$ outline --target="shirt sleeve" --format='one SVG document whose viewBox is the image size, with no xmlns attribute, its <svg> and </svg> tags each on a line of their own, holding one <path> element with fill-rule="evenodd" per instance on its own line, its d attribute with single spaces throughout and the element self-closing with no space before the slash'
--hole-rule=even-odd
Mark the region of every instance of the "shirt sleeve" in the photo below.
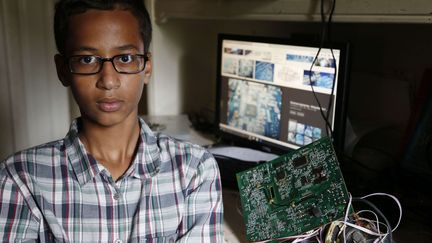
<svg viewBox="0 0 432 243">
<path fill-rule="evenodd" d="M 223 215 L 222 192 L 219 169 L 215 160 L 211 154 L 206 151 L 203 156 L 191 181 L 188 188 L 188 194 L 185 199 L 185 210 L 183 215 L 180 236 L 177 242 L 200 242 L 204 243 L 223 242 Z"/>
<path fill-rule="evenodd" d="M 34 242 L 38 239 L 39 225 L 38 221 L 32 212 L 19 188 L 8 175 L 4 166 L 0 166 L 0 242 Z"/>
</svg>

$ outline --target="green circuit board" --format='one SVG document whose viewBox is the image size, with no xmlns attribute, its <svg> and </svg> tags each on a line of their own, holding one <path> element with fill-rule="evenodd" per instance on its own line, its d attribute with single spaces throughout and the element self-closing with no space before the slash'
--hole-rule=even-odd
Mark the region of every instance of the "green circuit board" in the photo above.
<svg viewBox="0 0 432 243">
<path fill-rule="evenodd" d="M 291 153 L 278 157 L 278 158 L 237 174 L 237 180 L 239 188 L 248 241 L 260 241 L 298 235 L 307 232 L 337 219 L 343 218 L 349 198 L 349 195 L 340 170 L 338 161 L 331 142 L 329 138 L 322 138 Z"/>
</svg>

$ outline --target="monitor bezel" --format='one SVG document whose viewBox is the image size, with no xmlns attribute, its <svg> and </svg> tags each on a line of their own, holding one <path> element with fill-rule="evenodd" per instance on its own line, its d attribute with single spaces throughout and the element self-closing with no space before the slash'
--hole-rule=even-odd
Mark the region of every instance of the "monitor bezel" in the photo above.
<svg viewBox="0 0 432 243">
<path fill-rule="evenodd" d="M 264 140 L 258 142 L 220 129 L 220 111 L 222 76 L 222 44 L 224 40 L 243 41 L 288 45 L 295 45 L 304 47 L 325 48 L 340 49 L 340 56 L 338 69 L 337 94 L 335 102 L 336 106 L 334 117 L 333 143 L 335 150 L 338 155 L 343 153 L 344 147 L 346 121 L 348 102 L 348 91 L 349 47 L 349 43 L 334 42 L 322 44 L 316 41 L 297 40 L 292 38 L 284 38 L 244 35 L 237 35 L 220 33 L 218 35 L 217 58 L 216 93 L 215 126 L 216 134 L 226 143 L 230 143 L 234 145 L 243 146 L 277 154 L 283 154 L 293 150 L 293 148 L 287 147 Z"/>
</svg>

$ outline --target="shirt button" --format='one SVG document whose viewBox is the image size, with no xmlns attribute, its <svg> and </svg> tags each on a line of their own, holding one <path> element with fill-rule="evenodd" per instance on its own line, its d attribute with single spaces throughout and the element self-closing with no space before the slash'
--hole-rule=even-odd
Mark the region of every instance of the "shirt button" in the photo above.
<svg viewBox="0 0 432 243">
<path fill-rule="evenodd" d="M 118 200 L 119 198 L 119 194 L 117 193 L 113 195 L 114 200 Z M 116 240 L 116 242 L 117 242 L 117 241 Z"/>
<path fill-rule="evenodd" d="M 122 240 L 118 239 L 117 239 L 113 242 L 116 243 L 122 243 Z"/>
</svg>

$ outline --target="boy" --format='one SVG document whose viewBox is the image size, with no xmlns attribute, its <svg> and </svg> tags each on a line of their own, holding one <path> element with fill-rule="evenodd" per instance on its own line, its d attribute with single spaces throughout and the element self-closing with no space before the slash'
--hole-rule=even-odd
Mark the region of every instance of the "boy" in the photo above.
<svg viewBox="0 0 432 243">
<path fill-rule="evenodd" d="M 220 178 L 216 162 L 208 152 L 198 146 L 179 142 L 163 135 L 154 135 L 143 121 L 138 116 L 138 104 L 144 85 L 149 82 L 152 66 L 151 57 L 148 51 L 151 38 L 151 23 L 147 12 L 141 0 L 61 0 L 56 4 L 55 23 L 55 37 L 59 53 L 55 57 L 58 76 L 63 85 L 70 87 L 80 109 L 81 117 L 73 121 L 69 132 L 64 139 L 35 147 L 15 154 L 0 164 L 0 242 L 166 242 L 222 242 L 222 204 Z"/>
</svg>

